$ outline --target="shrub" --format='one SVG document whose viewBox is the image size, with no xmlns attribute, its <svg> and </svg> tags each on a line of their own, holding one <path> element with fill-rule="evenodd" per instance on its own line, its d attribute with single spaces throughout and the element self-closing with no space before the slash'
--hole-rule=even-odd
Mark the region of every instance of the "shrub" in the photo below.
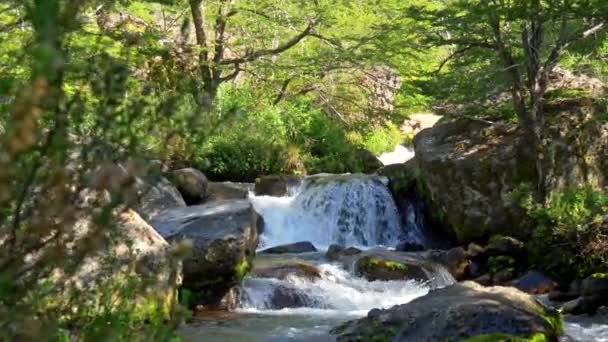
<svg viewBox="0 0 608 342">
<path fill-rule="evenodd" d="M 552 194 L 545 206 L 535 202 L 530 194 L 529 186 L 524 186 L 524 193 L 529 194 L 521 198 L 522 205 L 536 222 L 537 226 L 528 245 L 531 264 L 541 268 L 562 280 L 569 280 L 573 277 L 583 278 L 599 272 L 605 272 L 608 268 L 608 221 L 605 216 L 608 212 L 608 194 L 603 191 L 586 186 Z"/>
</svg>

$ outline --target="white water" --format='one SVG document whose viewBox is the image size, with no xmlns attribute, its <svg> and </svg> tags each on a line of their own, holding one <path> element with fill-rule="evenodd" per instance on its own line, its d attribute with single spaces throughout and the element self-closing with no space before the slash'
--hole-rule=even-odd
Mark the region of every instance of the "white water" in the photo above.
<svg viewBox="0 0 608 342">
<path fill-rule="evenodd" d="M 264 217 L 264 233 L 261 237 L 260 248 L 302 241 L 311 241 L 318 249 L 326 249 L 332 244 L 366 247 L 379 246 L 393 247 L 401 240 L 405 239 L 422 244 L 423 238 L 418 231 L 402 231 L 397 209 L 383 177 L 358 175 L 318 175 L 306 178 L 300 188 L 293 196 L 287 197 L 252 196 L 250 199 L 256 211 Z"/>
<path fill-rule="evenodd" d="M 319 268 L 322 274 L 322 278 L 312 281 L 308 279 L 291 276 L 284 280 L 272 279 L 247 279 L 243 287 L 241 312 L 273 314 L 293 314 L 331 316 L 350 316 L 354 317 L 363 316 L 370 310 L 376 308 L 387 308 L 397 304 L 406 303 L 429 292 L 430 285 L 412 280 L 406 281 L 377 281 L 371 282 L 353 275 L 336 265 L 328 264 L 320 264 Z M 275 310 L 271 301 L 273 291 L 279 285 L 293 290 L 309 299 L 306 303 L 306 307 Z"/>
<path fill-rule="evenodd" d="M 383 165 L 399 164 L 404 163 L 411 159 L 415 156 L 415 152 L 410 148 L 406 147 L 402 145 L 397 145 L 394 151 L 381 154 L 378 158 Z"/>
</svg>

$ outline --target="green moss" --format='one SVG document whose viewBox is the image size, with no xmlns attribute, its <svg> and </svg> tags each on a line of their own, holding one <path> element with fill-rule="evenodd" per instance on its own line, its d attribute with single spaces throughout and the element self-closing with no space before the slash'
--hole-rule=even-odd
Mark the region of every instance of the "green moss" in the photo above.
<svg viewBox="0 0 608 342">
<path fill-rule="evenodd" d="M 549 326 L 549 330 L 547 334 L 549 338 L 556 339 L 565 334 L 564 325 L 564 321 L 563 317 L 560 312 L 546 310 L 543 314 L 543 319 L 547 322 Z"/>
<path fill-rule="evenodd" d="M 608 273 L 596 273 L 592 275 L 591 274 L 591 278 L 598 279 L 608 279 Z"/>
<path fill-rule="evenodd" d="M 235 269 L 236 277 L 238 281 L 242 280 L 250 271 L 251 269 L 251 264 L 246 260 L 236 266 Z"/>
</svg>

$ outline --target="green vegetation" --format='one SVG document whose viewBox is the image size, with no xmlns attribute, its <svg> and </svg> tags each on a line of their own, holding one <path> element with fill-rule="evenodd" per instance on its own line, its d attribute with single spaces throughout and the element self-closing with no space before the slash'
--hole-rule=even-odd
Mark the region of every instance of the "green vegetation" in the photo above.
<svg viewBox="0 0 608 342">
<path fill-rule="evenodd" d="M 588 186 L 552 194 L 546 206 L 536 203 L 530 194 L 529 187 L 524 185 L 521 190 L 520 198 L 523 207 L 527 210 L 529 215 L 538 223 L 529 244 L 530 260 L 532 264 L 549 272 L 560 279 L 567 280 L 577 277 L 583 278 L 593 274 L 607 271 L 608 252 L 603 246 L 607 238 L 605 228 L 608 209 L 608 193 Z"/>
<path fill-rule="evenodd" d="M 172 289 L 157 299 L 156 280 L 143 276 L 147 268 L 133 261 L 138 252 L 131 243 L 123 247 L 116 218 L 139 199 L 138 180 L 159 176 L 148 161 L 157 160 L 169 168 L 197 167 L 213 180 L 252 181 L 260 175 L 359 172 L 375 168 L 376 156 L 412 139 L 401 135 L 400 126 L 410 113 L 448 107 L 472 117 L 515 122 L 527 129 L 541 152 L 545 101 L 584 95 L 575 91 L 549 91 L 547 79 L 559 64 L 605 80 L 608 74 L 605 58 L 608 47 L 605 22 L 608 6 L 604 0 L 515 1 L 461 0 L 296 1 L 288 0 L 8 0 L 0 2 L 0 297 L 0 337 L 4 340 L 37 340 L 50 337 L 67 340 L 169 340 L 172 328 L 182 317 Z M 607 212 L 608 198 L 600 189 L 583 188 L 549 196 L 544 206 L 529 199 L 523 204 L 538 224 L 531 242 L 533 263 L 556 274 L 575 271 L 579 277 L 607 271 L 606 228 L 599 218 Z M 88 254 L 99 250 L 113 253 L 120 247 L 130 252 L 101 260 L 99 267 L 113 276 L 81 281 L 92 288 L 82 288 L 67 280 L 80 279 Z M 102 199 L 87 207 L 79 201 L 87 189 Z M 251 265 L 245 262 L 233 270 L 240 280 Z M 388 270 L 408 271 L 401 263 L 383 262 Z M 189 306 L 193 295 L 182 290 L 181 302 Z M 124 258 L 130 261 L 124 274 L 118 271 Z M 510 266 L 503 260 L 495 260 L 495 268 Z M 179 263 L 179 256 L 168 252 L 171 263 Z M 541 183 L 546 169 L 537 169 Z"/>
</svg>

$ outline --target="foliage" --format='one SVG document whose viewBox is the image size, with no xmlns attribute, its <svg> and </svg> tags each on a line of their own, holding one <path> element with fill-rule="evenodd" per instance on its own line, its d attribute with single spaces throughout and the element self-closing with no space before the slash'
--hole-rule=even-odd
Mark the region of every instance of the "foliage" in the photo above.
<svg viewBox="0 0 608 342">
<path fill-rule="evenodd" d="M 534 201 L 527 186 L 522 186 L 519 197 L 522 205 L 537 223 L 532 238 L 529 243 L 530 259 L 532 264 L 547 271 L 563 280 L 568 280 L 574 277 L 586 277 L 598 272 L 605 272 L 608 259 L 608 233 L 606 229 L 606 215 L 608 211 L 608 195 L 603 191 L 586 186 L 552 194 L 546 206 L 541 205 Z"/>
</svg>

